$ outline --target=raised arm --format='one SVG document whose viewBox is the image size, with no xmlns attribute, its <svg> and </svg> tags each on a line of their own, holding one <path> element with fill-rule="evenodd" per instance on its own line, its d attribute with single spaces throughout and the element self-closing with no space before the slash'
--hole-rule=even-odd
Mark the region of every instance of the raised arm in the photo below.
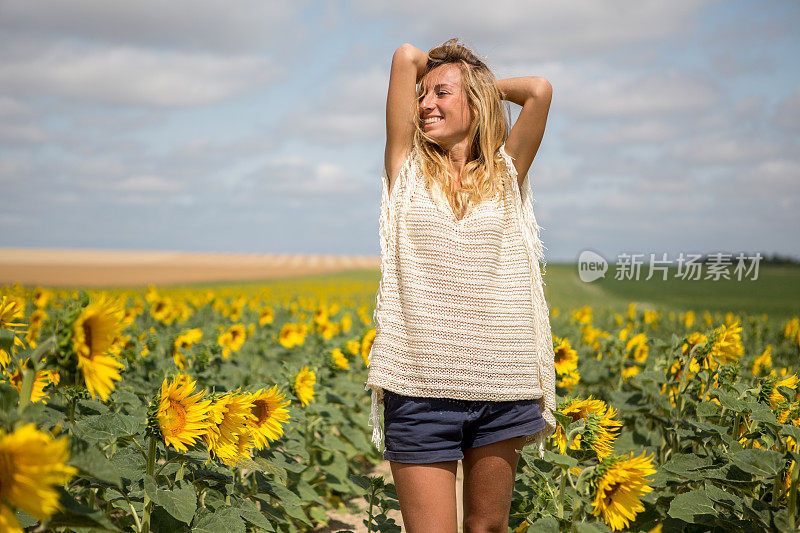
<svg viewBox="0 0 800 533">
<path fill-rule="evenodd" d="M 552 87 L 546 79 L 541 77 L 520 77 L 498 80 L 497 85 L 504 99 L 523 106 L 519 116 L 512 128 L 506 141 L 506 151 L 514 160 L 520 187 L 537 153 L 543 137 L 552 97 Z"/>
<path fill-rule="evenodd" d="M 416 84 L 424 73 L 428 58 L 427 53 L 406 42 L 395 51 L 392 61 L 386 108 L 386 126 L 387 134 L 386 138 L 385 161 L 386 172 L 389 179 L 389 191 L 391 191 L 397 176 L 410 151 L 416 126 L 416 122 L 419 118 L 418 105 L 416 101 Z"/>
</svg>

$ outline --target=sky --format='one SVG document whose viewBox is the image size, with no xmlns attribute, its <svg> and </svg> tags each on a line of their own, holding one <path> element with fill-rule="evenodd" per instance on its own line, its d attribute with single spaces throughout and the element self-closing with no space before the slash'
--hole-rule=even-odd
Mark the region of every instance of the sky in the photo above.
<svg viewBox="0 0 800 533">
<path fill-rule="evenodd" d="M 204 0 L 113 2 L 94 0 L 1 0 L 0 15 L 0 246 L 309 254 L 379 254 L 378 221 L 385 140 L 385 106 L 392 53 L 406 41 L 426 51 L 456 36 L 488 64 L 497 78 L 540 76 L 551 82 L 553 95 L 544 139 L 529 174 L 548 261 L 573 261 L 587 248 L 611 258 L 621 253 L 774 253 L 800 257 L 800 61 L 800 4 L 794 1 L 505 1 L 266 1 L 211 2 Z M 512 123 L 521 107 L 508 103 Z"/>
</svg>

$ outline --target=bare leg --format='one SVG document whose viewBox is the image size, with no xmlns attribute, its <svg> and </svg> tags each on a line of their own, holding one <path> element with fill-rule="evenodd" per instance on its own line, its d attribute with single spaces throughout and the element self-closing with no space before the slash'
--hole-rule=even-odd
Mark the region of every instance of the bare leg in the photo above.
<svg viewBox="0 0 800 533">
<path fill-rule="evenodd" d="M 523 447 L 525 437 L 517 437 L 492 444 L 464 450 L 464 533 L 507 532 L 514 483 L 519 456 L 516 451 Z"/>
<path fill-rule="evenodd" d="M 390 461 L 393 479 L 396 487 L 405 529 L 408 533 L 458 533 L 455 484 L 458 461 L 450 461 L 426 464 L 413 464 Z"/>
</svg>

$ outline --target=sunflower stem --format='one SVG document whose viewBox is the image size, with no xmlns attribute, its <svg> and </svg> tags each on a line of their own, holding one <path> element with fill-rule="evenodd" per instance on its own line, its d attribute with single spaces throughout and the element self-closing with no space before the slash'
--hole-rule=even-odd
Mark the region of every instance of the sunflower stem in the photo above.
<svg viewBox="0 0 800 533">
<path fill-rule="evenodd" d="M 791 482 L 788 497 L 789 526 L 793 531 L 796 527 L 796 513 L 797 503 L 798 483 L 800 480 L 800 465 L 796 461 L 792 469 Z M 796 447 L 800 450 L 800 444 Z"/>
<path fill-rule="evenodd" d="M 18 413 L 22 413 L 25 407 L 31 402 L 31 399 L 36 369 L 24 368 L 22 371 L 23 378 L 21 388 L 18 406 Z"/>
<path fill-rule="evenodd" d="M 149 448 L 146 466 L 146 474 L 152 477 L 154 472 L 157 452 L 157 441 L 152 435 L 149 439 Z M 152 502 L 145 491 L 144 500 L 144 507 L 142 523 L 142 533 L 149 533 L 150 529 L 150 514 L 152 506 Z"/>
<path fill-rule="evenodd" d="M 562 467 L 561 477 L 560 478 L 559 494 L 558 501 L 559 499 L 558 508 L 558 518 L 561 519 L 564 517 L 564 507 L 565 491 L 566 485 L 565 478 L 567 475 L 567 469 Z"/>
</svg>

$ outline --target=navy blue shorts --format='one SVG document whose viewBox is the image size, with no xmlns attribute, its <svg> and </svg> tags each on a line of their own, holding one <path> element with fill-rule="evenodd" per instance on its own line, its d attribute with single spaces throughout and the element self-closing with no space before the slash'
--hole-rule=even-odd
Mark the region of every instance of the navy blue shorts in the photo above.
<svg viewBox="0 0 800 533">
<path fill-rule="evenodd" d="M 463 449 L 479 447 L 512 438 L 532 435 L 542 430 L 547 425 L 541 414 L 538 399 L 506 401 L 479 401 L 407 396 L 384 389 L 384 425 L 385 447 L 383 458 L 390 461 L 420 464 L 464 459 Z"/>
</svg>

